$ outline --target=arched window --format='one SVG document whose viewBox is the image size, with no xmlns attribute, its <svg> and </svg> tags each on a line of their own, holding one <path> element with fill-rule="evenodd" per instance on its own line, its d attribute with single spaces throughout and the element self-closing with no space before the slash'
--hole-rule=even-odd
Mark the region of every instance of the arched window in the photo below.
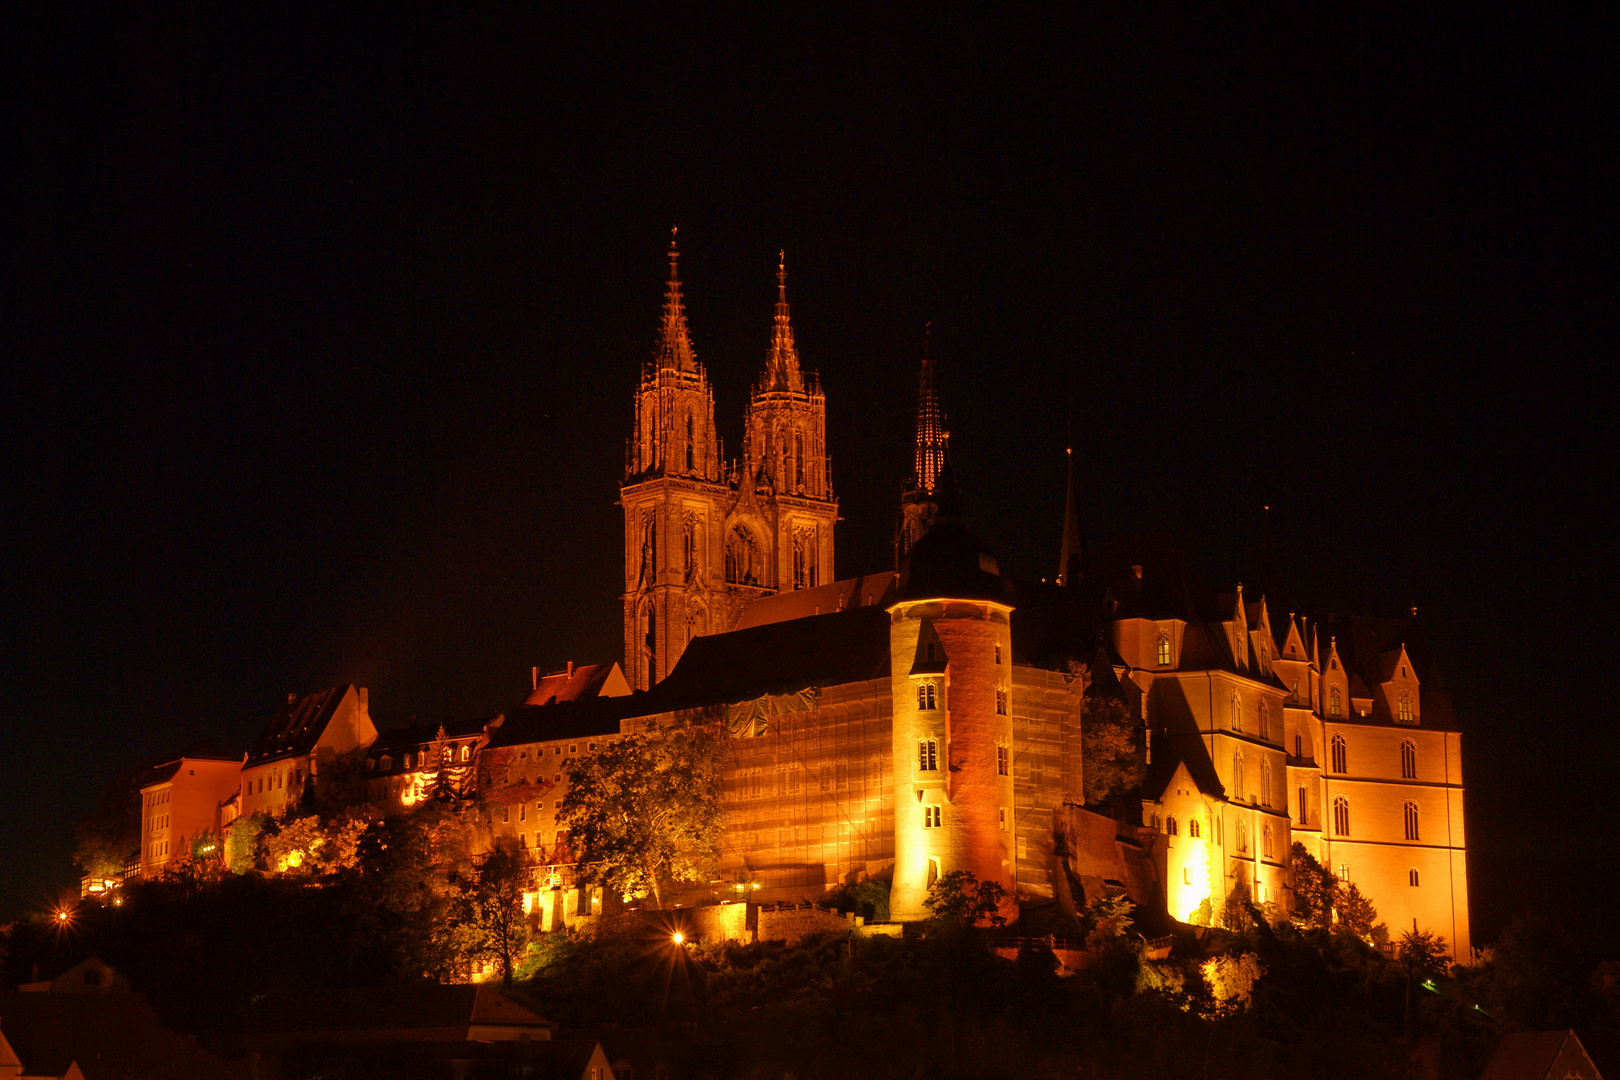
<svg viewBox="0 0 1620 1080">
<path fill-rule="evenodd" d="M 1337 868 L 1336 878 L 1340 884 L 1350 884 L 1350 875 L 1347 863 L 1340 863 Z"/>
<path fill-rule="evenodd" d="M 1263 698 L 1259 703 L 1258 707 L 1259 719 L 1259 735 L 1262 740 L 1269 740 L 1269 711 L 1267 702 Z"/>
<path fill-rule="evenodd" d="M 1235 694 L 1231 697 L 1230 710 L 1230 726 L 1233 731 L 1241 733 L 1242 729 L 1241 704 L 1240 697 Z"/>
<path fill-rule="evenodd" d="M 459 758 L 460 762 L 464 763 L 469 762 L 471 749 L 470 744 L 463 744 L 460 749 Z"/>
<path fill-rule="evenodd" d="M 1342 836 L 1350 836 L 1350 811 L 1347 799 L 1342 796 L 1336 796 L 1333 801 L 1334 826 L 1336 834 Z"/>
<path fill-rule="evenodd" d="M 1301 786 L 1297 789 L 1298 795 L 1298 816 L 1301 826 L 1306 825 L 1308 820 L 1308 791 L 1306 787 Z"/>
<path fill-rule="evenodd" d="M 1272 824 L 1268 822 L 1263 825 L 1263 842 L 1262 853 L 1265 858 L 1274 858 L 1274 833 Z"/>
<path fill-rule="evenodd" d="M 1272 806 L 1270 797 L 1272 782 L 1272 771 L 1269 757 L 1262 757 L 1261 766 L 1261 782 L 1260 799 L 1262 806 Z"/>
<path fill-rule="evenodd" d="M 793 539 L 793 580 L 795 589 L 805 588 L 807 584 L 806 542 L 803 534 L 796 534 Z"/>
<path fill-rule="evenodd" d="M 1401 746 L 1401 774 L 1403 779 L 1415 779 L 1417 775 L 1416 764 L 1416 747 L 1414 742 L 1410 740 L 1404 740 Z"/>
<path fill-rule="evenodd" d="M 648 513 L 644 519 L 642 529 L 642 573 L 644 580 L 652 581 L 657 570 L 657 520 L 656 513 Z"/>
<path fill-rule="evenodd" d="M 728 537 L 725 552 L 725 570 L 727 583 L 735 584 L 756 584 L 755 563 L 755 549 L 751 535 L 740 526 L 734 528 Z"/>
<path fill-rule="evenodd" d="M 918 710 L 933 710 L 937 708 L 936 685 L 932 682 L 923 682 L 918 684 Z"/>
<path fill-rule="evenodd" d="M 1335 686 L 1330 689 L 1329 700 L 1329 717 L 1338 718 L 1342 717 L 1342 700 L 1341 689 Z"/>
<path fill-rule="evenodd" d="M 645 606 L 644 617 L 644 649 L 649 654 L 655 654 L 657 649 L 657 618 L 655 606 L 650 602 Z"/>
<path fill-rule="evenodd" d="M 1405 840 L 1416 841 L 1420 839 L 1419 830 L 1419 809 L 1417 803 L 1413 801 L 1406 801 L 1404 808 L 1405 830 Z"/>
<path fill-rule="evenodd" d="M 1161 666 L 1167 666 L 1171 664 L 1171 640 L 1168 632 L 1160 632 L 1157 638 L 1157 664 Z"/>
<path fill-rule="evenodd" d="M 1419 871 L 1415 868 L 1409 869 L 1409 887 L 1420 887 L 1420 882 Z"/>
<path fill-rule="evenodd" d="M 1302 736 L 1296 732 L 1294 739 L 1294 756 L 1299 759 L 1304 758 L 1303 751 Z"/>
<path fill-rule="evenodd" d="M 938 771 L 937 744 L 935 740 L 921 740 L 919 744 L 919 771 Z"/>
<path fill-rule="evenodd" d="M 380 760 L 380 769 L 385 772 L 390 770 L 392 766 L 392 759 L 390 755 L 383 755 Z"/>
<path fill-rule="evenodd" d="M 794 441 L 795 465 L 795 489 L 802 491 L 805 485 L 805 450 L 803 433 L 796 431 Z"/>
<path fill-rule="evenodd" d="M 999 715 L 1008 715 L 1008 691 L 999 689 L 995 692 L 996 696 L 996 713 Z"/>
<path fill-rule="evenodd" d="M 1244 800 L 1246 796 L 1244 780 L 1244 763 L 1241 751 L 1234 751 L 1232 762 L 1232 769 L 1234 796 L 1236 800 L 1240 801 Z"/>
<path fill-rule="evenodd" d="M 1342 774 L 1347 772 L 1347 749 L 1345 740 L 1342 735 L 1335 734 L 1330 742 L 1331 752 L 1331 771 Z"/>
<path fill-rule="evenodd" d="M 689 413 L 686 418 L 686 469 L 689 473 L 695 469 L 694 419 Z"/>
<path fill-rule="evenodd" d="M 1199 838 L 1201 835 L 1201 826 L 1197 817 L 1189 818 L 1188 825 L 1188 835 L 1193 838 Z"/>
<path fill-rule="evenodd" d="M 1178 825 L 1177 820 L 1172 816 L 1166 817 L 1166 834 L 1172 836 L 1178 835 Z"/>
<path fill-rule="evenodd" d="M 682 543 L 683 547 L 683 566 L 686 577 L 690 578 L 695 571 L 696 553 L 696 522 L 688 520 L 683 525 Z"/>
<path fill-rule="evenodd" d="M 1248 841 L 1248 828 L 1246 819 L 1243 817 L 1239 817 L 1237 823 L 1236 850 L 1240 852 L 1246 852 L 1249 850 Z"/>
<path fill-rule="evenodd" d="M 1403 690 L 1398 697 L 1398 711 L 1397 718 L 1399 722 L 1406 723 L 1414 722 L 1413 700 L 1411 694 Z"/>
</svg>

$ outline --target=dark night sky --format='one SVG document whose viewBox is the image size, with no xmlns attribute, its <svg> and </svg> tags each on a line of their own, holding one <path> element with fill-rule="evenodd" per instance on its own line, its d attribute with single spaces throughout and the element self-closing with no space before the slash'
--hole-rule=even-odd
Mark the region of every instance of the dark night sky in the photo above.
<svg viewBox="0 0 1620 1080">
<path fill-rule="evenodd" d="M 40 903 L 70 880 L 71 826 L 114 771 L 204 736 L 240 753 L 286 694 L 351 681 L 370 686 L 378 726 L 491 712 L 512 705 L 530 669 L 619 657 L 619 522 L 615 501 L 635 375 L 653 345 L 669 227 L 679 223 L 689 312 L 730 448 L 768 341 L 777 248 L 785 246 L 800 354 L 822 376 L 840 508 L 838 573 L 887 568 L 923 322 L 934 320 L 954 451 L 975 528 L 1024 576 L 1055 570 L 1066 425 L 1075 425 L 1091 540 L 1153 530 L 1180 536 L 1213 586 L 1259 575 L 1259 505 L 1273 505 L 1283 565 L 1276 606 L 1391 615 L 1418 604 L 1465 728 L 1474 919 L 1485 938 L 1517 907 L 1579 908 L 1620 885 L 1611 815 L 1614 662 L 1596 613 L 1613 610 L 1611 397 L 1595 361 L 1612 353 L 1615 146 L 1612 13 L 1539 3 L 1451 16 L 1350 11 L 1269 16 L 1136 5 L 1111 13 L 801 17 L 756 7 L 746 20 L 668 7 L 565 23 L 535 10 L 289 14 L 278 4 L 168 14 L 56 12 L 15 28 L 3 214 L 10 281 L 5 611 L 9 732 L 0 774 L 0 917 Z"/>
</svg>

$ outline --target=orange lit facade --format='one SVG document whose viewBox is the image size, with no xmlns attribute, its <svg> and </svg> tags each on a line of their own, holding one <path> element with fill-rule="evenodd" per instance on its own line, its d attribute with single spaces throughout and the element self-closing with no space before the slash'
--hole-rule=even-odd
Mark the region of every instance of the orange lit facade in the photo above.
<svg viewBox="0 0 1620 1080">
<path fill-rule="evenodd" d="M 221 832 L 220 804 L 237 790 L 241 765 L 234 759 L 184 756 L 158 769 L 152 782 L 140 789 L 141 811 L 140 876 L 151 878 L 192 855 L 195 848 L 207 848 L 218 844 Z M 197 852 L 204 857 L 214 855 L 213 849 Z"/>
</svg>

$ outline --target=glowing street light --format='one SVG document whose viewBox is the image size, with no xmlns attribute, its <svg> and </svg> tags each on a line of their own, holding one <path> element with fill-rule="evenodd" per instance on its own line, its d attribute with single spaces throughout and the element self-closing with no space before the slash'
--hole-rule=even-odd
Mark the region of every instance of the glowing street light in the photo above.
<svg viewBox="0 0 1620 1080">
<path fill-rule="evenodd" d="M 675 931 L 672 935 L 671 940 L 677 946 L 684 944 L 684 934 L 679 931 Z"/>
</svg>

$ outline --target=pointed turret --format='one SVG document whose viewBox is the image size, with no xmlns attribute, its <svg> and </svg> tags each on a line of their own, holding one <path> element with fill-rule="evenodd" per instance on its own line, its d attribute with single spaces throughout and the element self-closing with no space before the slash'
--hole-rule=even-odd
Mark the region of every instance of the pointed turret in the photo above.
<svg viewBox="0 0 1620 1080">
<path fill-rule="evenodd" d="M 779 253 L 778 289 L 772 340 L 762 387 L 768 391 L 802 392 L 803 378 L 794 341 L 785 289 L 785 250 Z"/>
<path fill-rule="evenodd" d="M 697 364 L 686 318 L 678 272 L 678 249 L 673 228 L 669 254 L 670 271 L 667 283 L 660 336 L 655 363 L 659 370 L 672 369 L 684 372 L 696 372 Z"/>
<path fill-rule="evenodd" d="M 1060 549 L 1060 558 L 1057 579 L 1059 586 L 1077 585 L 1084 579 L 1086 558 L 1080 523 L 1079 504 L 1076 493 L 1073 447 L 1066 448 L 1068 473 L 1067 477 L 1065 514 Z"/>
</svg>

